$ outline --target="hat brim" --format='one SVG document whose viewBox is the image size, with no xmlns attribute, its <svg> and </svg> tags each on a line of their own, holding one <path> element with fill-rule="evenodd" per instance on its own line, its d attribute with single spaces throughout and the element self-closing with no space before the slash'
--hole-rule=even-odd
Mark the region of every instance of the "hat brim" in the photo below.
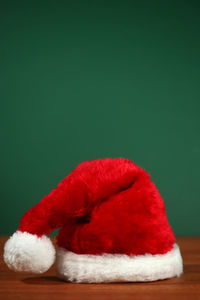
<svg viewBox="0 0 200 300">
<path fill-rule="evenodd" d="M 80 283 L 92 283 L 115 282 L 143 282 L 154 281 L 173 277 L 180 276 L 183 271 L 183 264 L 180 250 L 176 242 L 171 250 L 164 254 L 159 254 L 151 255 L 153 254 L 137 255 L 113 254 L 92 255 L 90 254 L 78 254 L 59 247 L 57 250 L 56 269 L 58 277 L 63 280 Z"/>
</svg>

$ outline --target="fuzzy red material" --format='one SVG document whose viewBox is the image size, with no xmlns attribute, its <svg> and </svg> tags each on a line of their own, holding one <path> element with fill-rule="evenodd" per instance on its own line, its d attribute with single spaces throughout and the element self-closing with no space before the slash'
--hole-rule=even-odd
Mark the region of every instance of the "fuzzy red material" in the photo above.
<svg viewBox="0 0 200 300">
<path fill-rule="evenodd" d="M 167 220 L 164 202 L 155 185 L 151 180 L 149 174 L 130 160 L 121 158 L 106 158 L 82 162 L 66 177 L 58 184 L 57 188 L 54 189 L 37 204 L 28 211 L 21 219 L 19 230 L 39 235 L 48 234 L 56 228 L 61 227 L 57 239 L 57 244 L 61 247 L 65 248 L 76 253 L 89 254 L 112 253 L 134 254 L 136 255 L 148 253 L 155 254 L 163 254 L 172 249 L 175 239 L 173 232 Z"/>
</svg>

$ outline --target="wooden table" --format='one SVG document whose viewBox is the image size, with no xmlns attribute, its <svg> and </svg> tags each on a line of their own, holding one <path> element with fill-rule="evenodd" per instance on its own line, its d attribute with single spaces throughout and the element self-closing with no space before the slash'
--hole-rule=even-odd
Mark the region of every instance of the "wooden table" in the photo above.
<svg viewBox="0 0 200 300">
<path fill-rule="evenodd" d="M 21 273 L 16 273 L 9 270 L 3 261 L 2 255 L 3 247 L 7 237 L 1 237 L 0 240 L 1 253 L 0 262 L 0 299 L 5 300 L 10 299 L 21 300 L 41 299 L 39 300 L 49 299 L 49 300 L 53 299 L 57 300 L 61 299 L 80 300 L 93 300 L 100 299 L 104 300 L 109 299 L 109 300 L 144 299 L 163 299 L 161 300 L 168 299 L 172 300 L 185 299 L 200 299 L 200 238 L 196 237 L 181 237 L 176 239 L 180 247 L 184 262 L 184 273 L 181 277 L 154 282 L 146 283 L 119 283 L 97 284 L 87 284 L 67 283 L 56 278 L 54 268 L 52 268 L 46 273 L 42 275 L 37 275 Z"/>
</svg>

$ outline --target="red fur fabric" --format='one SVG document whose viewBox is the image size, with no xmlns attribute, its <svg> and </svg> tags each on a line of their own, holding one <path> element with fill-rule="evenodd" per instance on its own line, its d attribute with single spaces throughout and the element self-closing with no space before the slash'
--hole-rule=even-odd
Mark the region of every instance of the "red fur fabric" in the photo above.
<svg viewBox="0 0 200 300">
<path fill-rule="evenodd" d="M 19 230 L 35 234 L 39 236 L 49 233 L 56 228 L 61 227 L 57 239 L 57 244 L 61 247 L 79 254 L 119 253 L 136 255 L 148 253 L 155 254 L 162 254 L 167 252 L 172 249 L 175 240 L 173 232 L 167 220 L 164 203 L 155 185 L 151 180 L 149 174 L 130 160 L 121 158 L 105 158 L 96 160 L 86 161 L 80 164 L 66 177 L 46 196 L 23 216 L 21 220 Z"/>
</svg>

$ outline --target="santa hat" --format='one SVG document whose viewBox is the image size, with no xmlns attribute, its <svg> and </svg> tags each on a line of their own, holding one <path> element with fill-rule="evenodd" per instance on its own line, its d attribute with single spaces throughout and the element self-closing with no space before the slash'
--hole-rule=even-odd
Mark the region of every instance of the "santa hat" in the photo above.
<svg viewBox="0 0 200 300">
<path fill-rule="evenodd" d="M 150 178 L 149 174 L 130 160 L 121 158 L 106 158 L 96 160 L 86 161 L 80 164 L 66 177 L 46 196 L 37 204 L 24 214 L 20 222 L 19 228 L 5 244 L 4 259 L 8 267 L 16 271 L 22 271 L 38 273 L 42 273 L 48 270 L 54 262 L 56 256 L 56 268 L 58 277 L 68 281 L 77 282 L 93 282 L 151 281 L 179 276 L 183 270 L 181 254 L 172 230 L 167 220 L 164 202 L 155 185 Z M 57 249 L 56 252 L 49 238 L 45 235 L 60 227 L 59 233 L 57 237 Z"/>
</svg>

